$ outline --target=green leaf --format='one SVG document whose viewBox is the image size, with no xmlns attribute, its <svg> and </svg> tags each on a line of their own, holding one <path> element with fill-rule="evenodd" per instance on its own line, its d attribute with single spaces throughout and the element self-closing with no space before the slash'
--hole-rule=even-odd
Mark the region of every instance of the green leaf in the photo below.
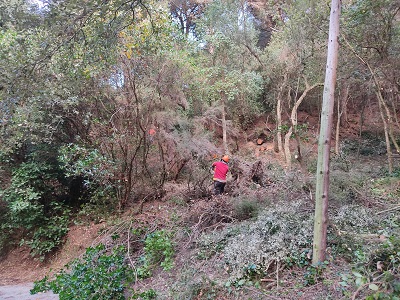
<svg viewBox="0 0 400 300">
<path fill-rule="evenodd" d="M 358 272 L 354 271 L 352 271 L 353 275 L 359 278 L 362 278 L 364 276 Z"/>
<path fill-rule="evenodd" d="M 238 286 L 243 286 L 245 284 L 246 280 L 245 279 L 241 279 L 238 283 Z"/>
<path fill-rule="evenodd" d="M 362 285 L 363 281 L 363 279 L 361 278 L 357 278 L 355 282 L 357 286 L 358 286 Z"/>
<path fill-rule="evenodd" d="M 379 288 L 377 285 L 372 283 L 373 284 L 369 284 L 369 289 L 374 290 L 372 291 L 377 291 Z"/>
</svg>

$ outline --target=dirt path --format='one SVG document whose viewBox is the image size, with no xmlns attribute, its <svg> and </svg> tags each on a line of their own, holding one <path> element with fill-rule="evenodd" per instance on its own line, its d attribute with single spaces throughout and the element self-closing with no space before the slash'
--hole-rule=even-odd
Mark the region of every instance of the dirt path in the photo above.
<svg viewBox="0 0 400 300">
<path fill-rule="evenodd" d="M 3 300 L 57 300 L 59 299 L 58 295 L 56 295 L 51 292 L 35 294 L 36 295 L 30 295 L 30 291 L 33 287 L 33 283 L 27 283 L 25 284 L 14 285 L 4 286 L 0 286 L 0 299 Z"/>
</svg>

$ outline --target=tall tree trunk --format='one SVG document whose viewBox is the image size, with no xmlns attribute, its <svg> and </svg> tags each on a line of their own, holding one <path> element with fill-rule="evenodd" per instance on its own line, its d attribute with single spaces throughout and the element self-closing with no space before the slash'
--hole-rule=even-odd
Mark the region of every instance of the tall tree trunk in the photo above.
<svg viewBox="0 0 400 300">
<path fill-rule="evenodd" d="M 284 74 L 284 79 L 280 88 L 277 99 L 276 115 L 277 125 L 276 123 L 277 129 L 277 131 L 276 136 L 278 148 L 279 153 L 283 153 L 282 134 L 282 104 L 283 94 L 284 88 L 287 82 L 287 74 Z"/>
<path fill-rule="evenodd" d="M 386 103 L 381 92 L 379 91 L 381 90 L 380 87 L 377 93 L 378 100 L 379 100 L 382 106 L 385 110 L 387 119 L 388 121 L 388 125 L 389 135 L 392 142 L 397 152 L 400 153 L 400 148 L 394 135 L 393 130 L 393 118 L 389 108 Z"/>
<path fill-rule="evenodd" d="M 224 92 L 221 92 L 222 106 L 221 110 L 222 116 L 222 125 L 223 143 L 224 153 L 227 154 L 229 153 L 228 145 L 227 140 L 227 132 L 226 115 L 225 111 L 226 101 L 226 96 Z"/>
<path fill-rule="evenodd" d="M 343 93 L 341 93 L 339 101 L 337 103 L 337 120 L 336 124 L 335 143 L 335 154 L 339 156 L 340 148 L 339 150 L 340 140 L 340 129 L 342 117 L 343 114 L 346 121 L 347 100 L 348 101 L 349 86 L 347 84 L 343 84 L 345 85 L 343 88 Z"/>
<path fill-rule="evenodd" d="M 392 153 L 390 145 L 390 140 L 388 127 L 384 113 L 382 107 L 382 105 L 379 94 L 377 91 L 376 94 L 378 98 L 379 107 L 382 121 L 383 121 L 385 137 L 386 147 L 388 159 L 388 169 L 389 173 L 392 173 L 393 171 L 393 162 Z"/>
<path fill-rule="evenodd" d="M 321 124 L 318 148 L 318 158 L 316 180 L 316 198 L 314 226 L 313 253 L 313 264 L 324 261 L 326 256 L 326 245 L 327 235 L 328 213 L 329 179 L 329 169 L 330 149 L 333 117 L 334 105 L 334 94 L 335 90 L 339 43 L 338 44 L 339 28 L 339 19 L 341 4 L 341 0 L 331 0 L 331 6 L 330 21 L 326 72 L 323 96 L 323 102 L 321 116 Z"/>
</svg>

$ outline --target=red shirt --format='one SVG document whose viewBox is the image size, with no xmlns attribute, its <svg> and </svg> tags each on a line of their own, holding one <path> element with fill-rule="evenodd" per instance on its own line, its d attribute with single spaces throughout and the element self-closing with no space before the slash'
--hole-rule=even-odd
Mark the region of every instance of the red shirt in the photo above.
<svg viewBox="0 0 400 300">
<path fill-rule="evenodd" d="M 212 165 L 213 168 L 214 166 L 214 173 L 213 180 L 221 182 L 226 182 L 226 176 L 229 169 L 229 168 L 228 164 L 222 161 L 217 161 L 219 162 L 214 162 Z"/>
</svg>

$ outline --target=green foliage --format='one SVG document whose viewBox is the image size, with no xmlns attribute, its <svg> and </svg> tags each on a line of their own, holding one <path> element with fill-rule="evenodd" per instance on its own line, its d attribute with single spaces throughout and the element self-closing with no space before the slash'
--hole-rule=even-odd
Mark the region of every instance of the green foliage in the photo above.
<svg viewBox="0 0 400 300">
<path fill-rule="evenodd" d="M 121 246 L 114 248 L 110 254 L 107 254 L 104 244 L 97 245 L 99 246 L 87 248 L 85 253 L 81 259 L 76 259 L 66 266 L 67 268 L 60 271 L 52 281 L 47 277 L 35 282 L 31 294 L 52 290 L 54 293 L 59 294 L 60 300 L 74 299 L 78 300 L 95 299 L 107 299 L 120 300 L 125 299 L 124 294 L 125 290 L 129 283 L 134 281 L 133 271 L 125 263 L 125 257 L 126 249 Z M 142 295 L 148 299 L 152 299 L 153 292 L 148 292 Z"/>
<path fill-rule="evenodd" d="M 164 230 L 158 230 L 146 236 L 144 243 L 144 255 L 140 259 L 141 266 L 137 270 L 139 277 L 144 278 L 151 276 L 152 270 L 155 266 L 159 264 L 163 269 L 167 271 L 173 269 L 173 261 L 174 249 L 170 234 Z"/>
<path fill-rule="evenodd" d="M 95 247 L 88 247 L 83 257 L 74 260 L 69 263 L 52 279 L 46 277 L 41 280 L 36 282 L 31 293 L 36 293 L 50 290 L 59 295 L 61 300 L 66 299 L 125 299 L 124 296 L 130 294 L 130 299 L 155 299 L 157 295 L 156 291 L 152 289 L 143 291 L 129 289 L 129 284 L 134 282 L 137 279 L 142 279 L 150 277 L 154 269 L 159 266 L 168 271 L 173 267 L 173 259 L 174 251 L 171 239 L 171 234 L 163 230 L 158 230 L 147 235 L 143 241 L 143 248 L 144 254 L 136 260 L 135 264 L 136 268 L 132 269 L 128 263 L 126 247 L 121 245 L 122 237 L 119 233 L 113 233 L 110 237 L 115 245 L 110 249 L 106 249 L 105 245 L 101 244 Z M 132 229 L 133 234 L 140 236 L 145 232 L 143 228 Z M 132 257 L 129 257 L 129 262 L 132 262 Z"/>
<path fill-rule="evenodd" d="M 43 224 L 39 224 L 34 230 L 30 238 L 21 240 L 19 244 L 26 244 L 31 248 L 31 252 L 32 256 L 39 257 L 43 261 L 46 255 L 51 252 L 58 247 L 63 243 L 63 237 L 68 233 L 69 229 L 69 223 L 70 221 L 69 216 L 70 210 L 62 205 L 53 202 L 50 206 L 51 211 L 52 209 L 53 216 L 49 217 L 45 217 Z"/>
<path fill-rule="evenodd" d="M 98 182 L 103 182 L 102 177 L 106 178 L 113 174 L 103 165 L 107 165 L 107 160 L 101 155 L 97 149 L 88 149 L 77 144 L 69 144 L 64 146 L 59 149 L 59 154 L 58 159 L 61 164 L 61 168 L 65 171 L 67 177 L 81 176 L 88 179 L 84 184 L 89 186 L 91 184 L 90 180 L 92 179 Z"/>
<path fill-rule="evenodd" d="M 60 192 L 61 187 L 55 178 L 57 173 L 53 166 L 48 163 L 32 160 L 22 164 L 12 172 L 11 183 L 5 190 L 1 191 L 2 196 L 8 207 L 7 218 L 2 226 L 5 229 L 2 234 L 10 234 L 12 231 L 21 237 L 20 244 L 27 244 L 31 249 L 31 255 L 40 257 L 42 261 L 46 254 L 50 252 L 62 244 L 63 238 L 68 231 L 69 219 L 69 209 L 62 204 L 55 201 L 54 196 Z"/>
<path fill-rule="evenodd" d="M 13 238 L 12 240 L 13 231 L 10 225 L 9 220 L 9 214 L 7 206 L 3 206 L 1 200 L 0 202 L 0 260 L 7 252 L 7 251 L 12 244 Z"/>
<path fill-rule="evenodd" d="M 260 51 L 256 45 L 257 33 L 250 9 L 238 1 L 214 1 L 206 6 L 204 14 L 196 26 L 196 30 L 199 34 L 199 42 L 211 50 L 206 52 L 199 53 L 198 65 L 201 70 L 202 77 L 197 78 L 202 82 L 201 91 L 204 100 L 208 100 L 209 104 L 221 104 L 221 98 L 226 99 L 225 103 L 229 117 L 234 121 L 235 125 L 247 128 L 253 122 L 252 118 L 260 111 L 259 99 L 262 94 L 263 78 L 257 70 L 260 66 L 260 62 L 256 59 Z M 253 55 L 248 55 L 250 48 Z"/>
<path fill-rule="evenodd" d="M 330 218 L 339 229 L 343 231 L 357 233 L 368 233 L 378 228 L 378 224 L 376 222 L 376 218 L 374 218 L 373 210 L 360 205 L 344 205 L 338 209 L 334 212 L 331 212 Z"/>
<path fill-rule="evenodd" d="M 326 268 L 328 264 L 327 260 L 326 262 L 322 262 L 317 265 L 311 265 L 307 268 L 305 273 L 304 274 L 304 283 L 303 281 L 304 286 L 314 285 L 323 279 L 323 272 Z"/>
<path fill-rule="evenodd" d="M 301 268 L 311 265 L 311 254 L 312 250 L 310 249 L 306 249 L 300 252 L 294 252 L 292 253 L 284 260 L 287 267 L 290 267 L 297 266 Z"/>
<path fill-rule="evenodd" d="M 208 235 L 203 235 L 199 242 L 199 250 L 197 254 L 197 258 L 202 260 L 206 260 L 218 253 L 221 253 L 225 247 L 228 241 L 230 236 L 237 234 L 237 230 L 229 228 L 226 228 L 226 232 L 218 234 Z"/>
<path fill-rule="evenodd" d="M 157 294 L 155 290 L 151 289 L 148 290 L 143 292 L 136 292 L 132 295 L 130 299 L 137 299 L 148 300 L 155 299 L 157 298 Z"/>
<path fill-rule="evenodd" d="M 320 50 L 326 46 L 326 34 L 328 30 L 329 5 L 320 5 L 315 2 L 306 0 L 304 1 L 295 1 L 287 4 L 284 9 L 286 12 L 278 24 L 282 26 L 281 30 L 276 31 L 272 36 L 270 44 L 265 50 L 263 60 L 268 67 L 264 71 L 265 76 L 270 78 L 269 85 L 269 90 L 279 92 L 280 88 L 288 88 L 294 91 L 298 89 L 299 85 L 304 86 L 298 79 L 304 76 L 312 83 L 323 82 L 322 74 L 324 74 L 323 66 L 326 60 L 325 51 Z M 271 106 L 275 106 L 276 100 L 276 96 L 271 93 L 266 97 Z M 317 96 L 310 93 L 307 101 L 317 105 L 319 100 Z M 287 76 L 287 82 L 282 86 L 282 77 Z M 300 86 L 300 91 L 304 88 Z"/>
<path fill-rule="evenodd" d="M 252 199 L 248 199 L 238 198 L 234 200 L 234 217 L 238 219 L 239 220 L 244 220 L 252 218 L 257 217 L 259 209 L 260 209 L 259 205 L 256 200 Z"/>
<path fill-rule="evenodd" d="M 332 224 L 328 229 L 328 242 L 332 250 L 332 254 L 335 256 L 339 256 L 349 261 L 355 261 L 360 262 L 364 260 L 370 249 L 364 247 L 364 240 L 362 239 L 362 235 L 377 231 L 379 227 L 378 219 L 374 216 L 374 212 L 372 210 L 359 205 L 344 205 L 335 211 L 331 210 L 329 217 L 332 223 Z"/>
<path fill-rule="evenodd" d="M 239 288 L 244 286 L 247 285 L 253 285 L 257 287 L 259 287 L 259 280 L 266 275 L 266 272 L 262 269 L 260 265 L 251 264 L 249 265 L 244 267 L 244 277 L 234 282 L 234 286 Z M 230 283 L 229 282 L 224 285 L 228 287 L 229 287 Z"/>
<path fill-rule="evenodd" d="M 346 155 L 355 154 L 359 154 L 365 156 L 374 156 L 381 155 L 386 152 L 386 145 L 384 139 L 384 135 L 379 133 L 367 131 L 362 131 L 360 139 L 348 139 L 344 140 L 341 144 L 341 151 Z"/>
<path fill-rule="evenodd" d="M 365 43 L 376 50 L 368 54 L 377 54 L 381 56 L 386 56 L 390 49 L 396 49 L 396 45 L 392 44 L 394 33 L 393 28 L 396 24 L 393 13 L 399 8 L 395 1 L 391 0 L 358 0 L 348 5 L 344 5 L 343 10 L 344 24 L 343 29 L 346 33 L 357 46 L 365 45 Z M 392 52 L 391 54 L 396 54 L 396 52 Z"/>
<path fill-rule="evenodd" d="M 83 178 L 83 185 L 86 192 L 86 199 L 81 199 L 86 202 L 90 201 L 84 205 L 80 214 L 87 214 L 87 212 L 91 210 L 95 213 L 105 208 L 110 209 L 110 199 L 115 198 L 116 191 L 120 186 L 119 182 L 113 180 L 116 169 L 116 164 L 111 160 L 102 155 L 98 149 L 89 149 L 83 146 L 76 144 L 69 144 L 59 148 L 58 160 L 60 164 L 60 168 L 65 172 L 65 176 L 71 180 L 75 178 Z"/>
</svg>

